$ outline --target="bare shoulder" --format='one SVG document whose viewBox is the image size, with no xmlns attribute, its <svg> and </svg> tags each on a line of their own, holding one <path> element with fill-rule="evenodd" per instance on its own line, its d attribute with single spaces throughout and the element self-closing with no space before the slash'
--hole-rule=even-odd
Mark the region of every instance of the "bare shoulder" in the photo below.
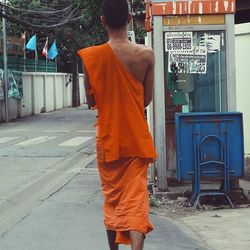
<svg viewBox="0 0 250 250">
<path fill-rule="evenodd" d="M 154 64 L 154 62 L 155 58 L 153 49 L 145 45 L 140 45 L 136 44 L 135 46 L 137 47 L 137 54 L 144 62 L 148 62 L 150 64 Z"/>
</svg>

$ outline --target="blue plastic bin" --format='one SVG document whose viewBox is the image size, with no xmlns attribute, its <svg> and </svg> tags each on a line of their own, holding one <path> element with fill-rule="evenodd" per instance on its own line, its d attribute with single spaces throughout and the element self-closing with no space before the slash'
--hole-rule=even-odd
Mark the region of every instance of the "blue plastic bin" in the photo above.
<svg viewBox="0 0 250 250">
<path fill-rule="evenodd" d="M 204 138 L 209 135 L 214 135 L 219 137 L 226 146 L 227 156 L 227 162 L 230 174 L 230 178 L 234 177 L 239 178 L 243 176 L 244 172 L 244 157 L 243 128 L 242 113 L 238 113 L 177 113 L 175 117 L 176 133 L 176 146 L 177 168 L 177 179 L 181 181 L 194 181 L 195 163 L 196 165 L 195 154 L 195 142 L 197 134 L 199 134 L 200 138 Z M 212 161 L 218 158 L 219 149 L 213 143 L 210 146 L 208 142 L 207 148 L 207 152 L 204 156 L 208 161 Z M 209 174 L 209 170 L 208 173 L 205 177 L 216 177 L 216 174 Z"/>
</svg>

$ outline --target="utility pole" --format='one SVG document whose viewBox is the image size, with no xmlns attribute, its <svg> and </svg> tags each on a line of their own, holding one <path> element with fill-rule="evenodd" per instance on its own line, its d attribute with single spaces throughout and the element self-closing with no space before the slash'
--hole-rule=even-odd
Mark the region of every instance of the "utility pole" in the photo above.
<svg viewBox="0 0 250 250">
<path fill-rule="evenodd" d="M 72 77 L 72 84 L 73 88 L 72 97 L 73 107 L 77 107 L 80 106 L 79 88 L 79 76 L 78 59 L 78 55 L 74 54 L 73 61 L 73 67 L 72 72 L 73 70 Z"/>
<path fill-rule="evenodd" d="M 131 31 L 135 30 L 134 29 L 134 25 L 133 14 L 133 2 L 135 1 L 132 0 L 131 3 L 131 12 L 132 16 L 131 25 Z"/>
<path fill-rule="evenodd" d="M 7 39 L 6 24 L 6 20 L 3 16 L 2 20 L 3 30 L 3 51 L 4 69 L 4 77 L 5 93 L 5 122 L 8 123 L 9 121 L 8 103 L 8 73 L 7 56 Z M 4 4 L 6 4 L 6 0 L 3 0 Z M 5 13 L 4 9 L 3 11 L 3 15 Z"/>
</svg>

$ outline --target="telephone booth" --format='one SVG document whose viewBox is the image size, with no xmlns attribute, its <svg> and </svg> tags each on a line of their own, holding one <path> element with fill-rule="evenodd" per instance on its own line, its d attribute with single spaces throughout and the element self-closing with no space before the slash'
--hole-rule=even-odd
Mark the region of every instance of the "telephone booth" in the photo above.
<svg viewBox="0 0 250 250">
<path fill-rule="evenodd" d="M 236 98 L 235 55 L 234 16 L 236 5 L 235 0 L 153 0 L 147 2 L 147 19 L 151 16 L 153 21 L 152 38 L 152 45 L 154 49 L 156 58 L 155 79 L 154 100 L 151 111 L 154 115 L 152 124 L 155 142 L 159 157 L 155 165 L 155 171 L 157 175 L 157 186 L 159 190 L 167 190 L 167 179 L 172 178 L 176 178 L 176 155 L 175 132 L 175 114 L 180 113 L 203 112 L 223 112 L 236 111 Z"/>
</svg>

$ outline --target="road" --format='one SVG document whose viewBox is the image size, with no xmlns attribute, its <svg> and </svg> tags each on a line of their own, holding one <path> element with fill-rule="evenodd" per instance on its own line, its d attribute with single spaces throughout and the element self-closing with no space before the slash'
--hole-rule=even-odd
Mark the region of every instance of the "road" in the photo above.
<svg viewBox="0 0 250 250">
<path fill-rule="evenodd" d="M 0 242 L 0 250 L 104 250 L 108 249 L 104 227 L 102 221 L 102 197 L 97 169 L 95 162 L 95 133 L 93 125 L 95 121 L 96 114 L 92 111 L 80 109 L 69 109 L 52 113 L 35 116 L 9 123 L 0 125 Z M 152 215 L 152 220 L 155 225 L 155 231 L 146 239 L 145 250 L 161 250 L 206 249 L 200 241 L 183 225 L 169 219 Z M 121 250 L 129 249 L 129 247 L 121 246 Z"/>
</svg>

